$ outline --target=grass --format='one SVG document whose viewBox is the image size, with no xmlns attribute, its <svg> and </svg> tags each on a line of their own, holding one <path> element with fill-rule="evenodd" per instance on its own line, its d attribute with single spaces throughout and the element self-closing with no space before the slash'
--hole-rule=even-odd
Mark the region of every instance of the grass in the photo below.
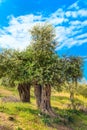
<svg viewBox="0 0 87 130">
<path fill-rule="evenodd" d="M 68 107 L 69 103 L 70 105 L 69 97 L 69 93 L 67 93 L 63 92 L 59 93 L 53 90 L 52 94 L 51 103 L 53 108 L 59 115 L 65 119 L 65 121 L 62 121 L 58 118 L 51 118 L 48 116 L 44 115 L 40 115 L 40 113 L 37 109 L 33 92 L 33 88 L 31 91 L 31 103 L 25 103 L 17 102 L 13 103 L 9 102 L 7 103 L 0 101 L 0 126 L 6 126 L 4 127 L 8 130 L 44 130 L 87 130 L 87 113 L 84 112 L 80 110 L 73 110 Z M 18 97 L 18 93 L 16 89 L 14 88 L 10 88 L 0 87 L 0 98 L 4 97 L 5 96 L 13 96 L 11 95 Z M 78 101 L 85 106 L 87 106 L 87 98 L 85 98 L 80 95 L 76 95 L 76 101 Z M 67 123 L 66 121 L 67 119 Z"/>
</svg>

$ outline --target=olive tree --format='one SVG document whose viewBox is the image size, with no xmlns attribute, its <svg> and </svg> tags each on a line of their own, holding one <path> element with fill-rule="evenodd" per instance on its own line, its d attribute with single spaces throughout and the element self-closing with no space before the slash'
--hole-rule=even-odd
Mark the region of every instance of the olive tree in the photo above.
<svg viewBox="0 0 87 130">
<path fill-rule="evenodd" d="M 17 83 L 18 87 L 19 94 L 21 101 L 26 102 L 30 102 L 30 80 L 29 76 L 31 71 L 30 71 L 31 69 L 30 64 L 32 64 L 31 60 L 31 56 L 30 51 L 26 52 L 27 51 L 18 52 L 20 51 L 10 50 L 5 50 L 1 52 L 0 55 L 0 77 L 5 77 L 9 78 L 13 81 Z"/>
<path fill-rule="evenodd" d="M 83 74 L 83 61 L 81 57 L 71 56 L 67 57 L 66 56 L 63 60 L 64 64 L 65 64 L 64 67 L 63 71 L 64 71 L 65 80 L 67 83 L 69 87 L 70 96 L 70 100 L 72 104 L 72 107 L 75 108 L 74 99 L 74 94 L 77 88 L 77 84 L 78 80 L 80 80 L 82 78 Z"/>
<path fill-rule="evenodd" d="M 55 39 L 55 33 L 54 29 L 51 25 L 45 24 L 43 25 L 37 25 L 32 28 L 31 33 L 31 39 L 32 37 L 31 45 L 33 49 L 32 50 L 33 59 L 34 63 L 34 73 L 33 77 L 34 79 L 35 93 L 37 104 L 37 105 L 43 114 L 44 113 L 54 116 L 54 114 L 51 107 L 50 96 L 51 98 L 51 87 L 55 86 L 56 82 L 57 83 L 60 76 L 60 67 L 59 69 L 60 61 L 58 56 L 55 52 L 56 44 L 57 43 Z"/>
</svg>

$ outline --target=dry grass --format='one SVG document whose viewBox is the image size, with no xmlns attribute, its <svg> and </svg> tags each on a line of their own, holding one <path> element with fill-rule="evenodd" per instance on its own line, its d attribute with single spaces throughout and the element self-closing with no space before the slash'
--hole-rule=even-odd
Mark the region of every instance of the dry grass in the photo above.
<svg viewBox="0 0 87 130">
<path fill-rule="evenodd" d="M 8 115 L 5 113 L 0 112 L 0 126 L 2 129 L 0 130 L 6 130 L 4 129 L 9 130 L 13 130 L 14 126 L 14 123 L 13 122 L 9 120 L 9 115 Z"/>
<path fill-rule="evenodd" d="M 0 95 L 7 96 L 11 95 L 10 96 L 14 94 L 10 91 L 5 89 L 6 88 L 0 87 Z"/>
</svg>

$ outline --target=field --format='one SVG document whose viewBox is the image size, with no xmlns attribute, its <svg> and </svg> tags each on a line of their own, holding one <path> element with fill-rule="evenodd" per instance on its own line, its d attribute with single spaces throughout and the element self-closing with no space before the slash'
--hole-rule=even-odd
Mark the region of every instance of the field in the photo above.
<svg viewBox="0 0 87 130">
<path fill-rule="evenodd" d="M 63 92 L 57 92 L 54 90 L 52 91 L 52 95 L 51 104 L 55 112 L 59 114 L 64 120 L 62 120 L 58 118 L 50 118 L 50 117 L 45 115 L 41 115 L 39 110 L 37 110 L 37 107 L 35 102 L 35 98 L 33 92 L 33 88 L 31 91 L 31 102 L 30 104 L 26 103 L 22 103 L 17 100 L 16 99 L 20 98 L 18 97 L 18 93 L 16 88 L 10 88 L 2 87 L 1 85 L 0 90 L 0 130 L 87 130 L 87 112 L 86 108 L 87 104 L 87 99 L 80 95 L 76 95 L 76 100 L 78 103 L 77 110 L 73 110 L 70 108 L 69 93 Z M 79 104 L 81 104 L 80 109 L 79 111 Z M 82 109 L 85 108 L 84 110 Z M 9 102 L 8 100 L 9 98 Z M 12 101 L 14 102 L 11 102 Z"/>
</svg>

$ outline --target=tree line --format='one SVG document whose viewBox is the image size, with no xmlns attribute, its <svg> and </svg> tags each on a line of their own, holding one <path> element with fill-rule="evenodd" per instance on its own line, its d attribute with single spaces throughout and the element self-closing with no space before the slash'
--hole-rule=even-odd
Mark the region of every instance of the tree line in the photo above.
<svg viewBox="0 0 87 130">
<path fill-rule="evenodd" d="M 40 111 L 51 116 L 56 116 L 52 109 L 50 101 L 52 87 L 56 88 L 54 87 L 56 86 L 60 89 L 62 85 L 66 86 L 66 83 L 70 91 L 70 99 L 73 106 L 74 108 L 74 90 L 76 89 L 78 80 L 82 79 L 83 73 L 83 61 L 81 57 L 71 56 L 65 56 L 61 57 L 57 54 L 55 50 L 58 44 L 55 38 L 55 30 L 53 26 L 49 24 L 46 24 L 42 25 L 36 25 L 30 30 L 31 34 L 31 41 L 29 45 L 25 50 L 21 51 L 10 49 L 3 50 L 0 54 L 0 78 L 6 78 L 10 79 L 10 81 L 17 84 L 18 88 L 19 95 L 22 102 L 30 102 L 30 90 L 33 85 L 34 89 L 34 90 L 36 101 L 37 106 Z"/>
</svg>

